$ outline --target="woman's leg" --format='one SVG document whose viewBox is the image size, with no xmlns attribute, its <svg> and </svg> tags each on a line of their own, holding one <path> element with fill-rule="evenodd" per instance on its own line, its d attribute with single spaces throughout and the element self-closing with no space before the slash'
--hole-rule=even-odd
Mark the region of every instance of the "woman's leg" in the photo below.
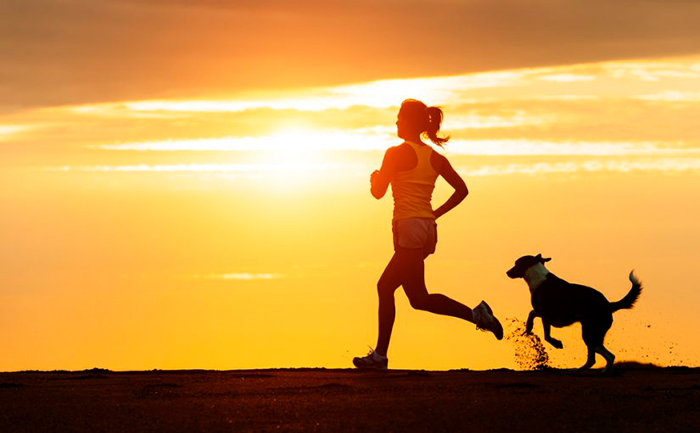
<svg viewBox="0 0 700 433">
<path fill-rule="evenodd" d="M 379 316 L 378 321 L 379 327 L 377 344 L 375 350 L 376 353 L 383 356 L 387 355 L 388 348 L 395 318 L 395 306 L 394 293 L 401 284 L 401 269 L 399 263 L 399 259 L 395 253 L 379 280 L 377 286 L 379 301 Z"/>
<path fill-rule="evenodd" d="M 395 303 L 394 294 L 397 288 L 402 285 L 407 296 L 413 308 L 438 314 L 451 316 L 474 322 L 472 312 L 470 308 L 442 294 L 428 294 L 424 279 L 424 256 L 421 249 L 411 249 L 399 248 L 394 255 L 385 269 L 377 285 L 379 300 L 379 316 L 378 320 L 379 326 L 378 339 L 375 352 L 386 357 L 395 318 Z"/>
<path fill-rule="evenodd" d="M 401 270 L 403 288 L 413 308 L 431 312 L 437 314 L 455 317 L 474 322 L 472 312 L 470 308 L 442 294 L 429 294 L 425 285 L 424 276 L 424 255 L 422 249 L 410 249 L 400 248 L 395 255 L 398 259 L 398 266 Z"/>
</svg>

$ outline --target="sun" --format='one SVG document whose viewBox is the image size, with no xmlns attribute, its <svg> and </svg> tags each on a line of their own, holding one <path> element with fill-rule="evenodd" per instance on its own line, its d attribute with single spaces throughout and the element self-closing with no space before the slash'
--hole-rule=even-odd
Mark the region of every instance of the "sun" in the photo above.
<svg viewBox="0 0 700 433">
<path fill-rule="evenodd" d="M 324 162 L 319 158 L 318 151 L 319 140 L 315 135 L 313 130 L 302 128 L 285 128 L 262 138 L 258 144 L 259 162 L 273 166 L 284 172 L 301 172 L 310 167 Z"/>
<path fill-rule="evenodd" d="M 314 179 L 339 169 L 342 165 L 342 161 L 331 152 L 323 151 L 329 144 L 325 138 L 316 131 L 304 128 L 284 128 L 259 140 L 257 147 L 249 164 L 256 169 L 250 174 L 260 180 L 260 186 L 284 191 L 297 190 L 303 190 L 314 185 Z"/>
</svg>

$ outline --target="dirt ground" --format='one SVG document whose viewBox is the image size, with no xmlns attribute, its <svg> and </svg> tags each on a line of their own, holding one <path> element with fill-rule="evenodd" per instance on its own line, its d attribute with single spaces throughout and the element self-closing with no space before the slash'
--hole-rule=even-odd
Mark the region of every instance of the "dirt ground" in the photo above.
<svg viewBox="0 0 700 433">
<path fill-rule="evenodd" d="M 333 431 L 444 431 L 477 432 L 626 431 L 661 432 L 700 431 L 700 369 L 680 367 L 662 368 L 620 364 L 610 376 L 603 376 L 596 372 L 582 374 L 559 370 L 521 372 L 505 370 L 483 371 L 410 371 L 368 372 L 316 369 L 229 371 L 169 371 L 113 372 L 97 369 L 78 372 L 34 372 L 0 373 L 0 432 L 27 431 Z"/>
</svg>

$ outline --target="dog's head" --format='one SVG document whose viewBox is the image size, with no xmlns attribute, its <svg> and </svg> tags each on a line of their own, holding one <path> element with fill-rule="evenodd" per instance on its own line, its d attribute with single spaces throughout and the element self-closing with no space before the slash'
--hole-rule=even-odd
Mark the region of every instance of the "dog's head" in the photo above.
<svg viewBox="0 0 700 433">
<path fill-rule="evenodd" d="M 543 258 L 541 254 L 536 255 L 538 256 L 533 256 L 527 255 L 521 257 L 515 261 L 515 265 L 507 271 L 507 276 L 513 279 L 519 278 L 523 278 L 527 270 L 531 267 L 539 263 L 543 263 L 547 262 L 551 260 L 551 258 Z"/>
</svg>

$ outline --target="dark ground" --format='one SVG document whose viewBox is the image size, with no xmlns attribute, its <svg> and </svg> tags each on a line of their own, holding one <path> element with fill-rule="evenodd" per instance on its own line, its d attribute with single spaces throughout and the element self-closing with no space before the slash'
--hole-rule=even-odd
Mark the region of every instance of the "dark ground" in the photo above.
<svg viewBox="0 0 700 433">
<path fill-rule="evenodd" d="M 315 431 L 472 431 L 482 433 L 501 431 L 518 432 L 621 431 L 700 432 L 700 369 L 680 367 L 662 368 L 620 364 L 609 377 L 594 373 L 580 374 L 558 370 L 523 372 L 503 370 L 430 372 L 418 371 L 360 372 L 352 370 L 298 369 L 293 370 L 112 372 L 98 369 L 79 372 L 34 372 L 0 373 L 0 432 L 25 431 Z"/>
</svg>

